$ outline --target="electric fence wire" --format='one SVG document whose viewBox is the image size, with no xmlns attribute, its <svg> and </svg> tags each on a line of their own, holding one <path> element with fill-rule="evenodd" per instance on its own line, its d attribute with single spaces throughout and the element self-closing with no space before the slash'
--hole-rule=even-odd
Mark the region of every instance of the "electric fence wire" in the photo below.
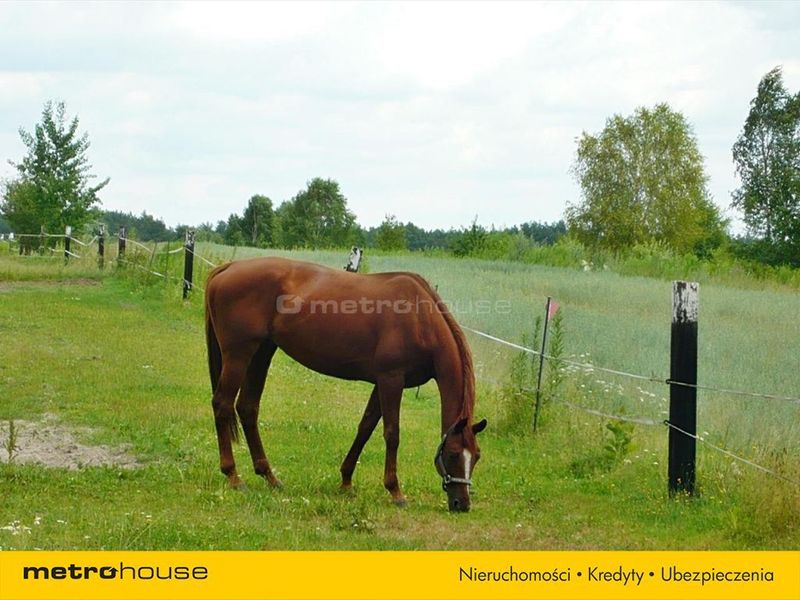
<svg viewBox="0 0 800 600">
<path fill-rule="evenodd" d="M 119 236 L 119 239 L 127 243 L 130 243 L 140 247 L 147 251 L 147 252 L 151 252 L 152 250 L 151 248 L 135 240 L 125 237 Z"/>
<path fill-rule="evenodd" d="M 79 239 L 76 238 L 71 236 L 66 236 L 66 238 L 77 243 L 82 246 L 86 247 L 92 245 L 94 242 L 98 240 L 98 236 L 94 236 L 89 242 L 84 242 Z"/>
<path fill-rule="evenodd" d="M 213 268 L 215 268 L 219 265 L 217 265 L 211 261 L 199 254 L 195 251 L 188 248 L 186 248 L 186 251 L 190 253 L 204 262 Z"/>
<path fill-rule="evenodd" d="M 666 420 L 660 422 L 644 417 L 619 415 L 603 412 L 560 399 L 550 399 L 555 402 L 594 416 L 648 426 L 655 426 L 662 424 L 702 443 L 714 450 L 742 463 L 750 466 L 764 473 L 789 483 L 800 488 L 800 482 L 786 477 L 771 469 L 714 444 L 708 441 L 702 436 L 688 432 Z M 504 345 L 537 355 L 542 354 L 536 351 L 468 327 L 462 326 L 462 328 Z M 631 375 L 624 372 L 600 368 L 584 363 L 577 363 L 560 359 L 554 359 L 568 364 L 585 365 L 606 372 L 611 372 L 621 375 Z M 793 401 L 800 401 L 800 400 L 776 395 L 739 392 L 749 395 L 774 399 L 783 399 Z M 654 379 L 653 382 L 682 385 L 677 381 Z M 709 390 L 731 392 L 730 390 L 722 390 L 705 386 L 689 386 Z M 499 385 L 499 381 L 486 375 L 479 378 L 488 380 Z M 536 393 L 533 389 L 525 388 L 519 392 Z M 633 376 L 642 380 L 643 376 Z M 553 359 L 546 354 L 545 358 Z"/>
<path fill-rule="evenodd" d="M 704 437 L 688 432 L 666 420 L 662 423 L 669 428 L 677 431 L 686 436 L 694 439 L 719 452 L 726 455 L 735 460 L 748 465 L 767 474 L 792 484 L 800 488 L 800 482 L 786 477 L 773 470 L 758 464 L 748 459 L 735 454 L 708 441 Z"/>
<path fill-rule="evenodd" d="M 765 393 L 745 391 L 713 387 L 676 381 L 668 378 L 662 378 L 654 376 L 646 376 L 580 362 L 562 358 L 558 358 L 545 354 L 544 358 L 580 368 L 588 372 L 597 371 L 649 382 L 693 388 L 720 393 L 785 401 L 800 404 L 800 398 Z M 514 343 L 472 328 L 462 325 L 461 328 L 485 338 L 518 350 L 534 355 L 539 356 L 541 352 Z"/>
<path fill-rule="evenodd" d="M 131 265 L 144 271 L 162 278 L 167 279 L 167 275 L 152 270 L 145 267 L 135 262 L 120 258 L 116 259 L 122 263 Z"/>
</svg>

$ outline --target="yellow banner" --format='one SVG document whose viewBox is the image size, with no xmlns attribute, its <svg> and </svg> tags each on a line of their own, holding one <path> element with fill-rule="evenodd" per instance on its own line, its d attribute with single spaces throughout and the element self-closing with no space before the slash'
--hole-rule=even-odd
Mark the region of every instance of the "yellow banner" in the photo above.
<svg viewBox="0 0 800 600">
<path fill-rule="evenodd" d="M 800 599 L 800 552 L 595 552 L 0 552 L 0 600 L 83 599 L 220 600 L 280 599 L 285 600 L 338 599 L 366 600 L 471 599 L 617 599 L 636 598 L 659 599 Z"/>
</svg>

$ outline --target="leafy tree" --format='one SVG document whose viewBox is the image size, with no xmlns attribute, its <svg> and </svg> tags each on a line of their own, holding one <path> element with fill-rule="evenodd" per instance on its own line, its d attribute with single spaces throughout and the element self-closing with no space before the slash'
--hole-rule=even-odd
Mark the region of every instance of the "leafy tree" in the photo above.
<svg viewBox="0 0 800 600">
<path fill-rule="evenodd" d="M 215 227 L 210 221 L 205 223 L 202 223 L 195 228 L 195 234 L 196 232 L 195 240 L 199 242 L 206 242 L 221 243 L 223 240 L 222 236 L 216 232 Z"/>
<path fill-rule="evenodd" d="M 219 220 L 215 228 L 215 233 L 219 235 L 222 240 L 224 240 L 227 227 L 227 221 L 223 220 Z"/>
<path fill-rule="evenodd" d="M 377 227 L 363 228 L 357 223 L 354 228 L 354 232 L 352 238 L 353 245 L 365 248 L 369 247 L 372 248 L 376 247 L 376 238 L 378 229 Z"/>
<path fill-rule="evenodd" d="M 307 188 L 288 201 L 284 202 L 278 209 L 277 215 L 280 226 L 280 241 L 283 246 L 290 248 L 304 246 L 312 248 L 329 247 L 341 247 L 349 245 L 355 237 L 357 230 L 355 217 L 347 207 L 347 200 L 342 194 L 336 181 L 329 179 L 316 178 L 307 183 Z"/>
<path fill-rule="evenodd" d="M 0 212 L 13 230 L 17 233 L 38 233 L 42 225 L 56 220 L 57 214 L 44 215 L 36 186 L 32 182 L 17 179 L 5 183 L 4 197 L 0 205 Z M 51 226 L 52 230 L 56 231 L 56 227 Z"/>
<path fill-rule="evenodd" d="M 176 232 L 172 229 L 167 227 L 163 220 L 158 219 L 144 211 L 139 215 L 117 211 L 102 211 L 97 215 L 97 220 L 104 223 L 108 232 L 116 233 L 120 226 L 125 226 L 129 237 L 144 241 L 163 241 L 176 239 Z"/>
<path fill-rule="evenodd" d="M 11 233 L 11 228 L 7 221 L 1 217 L 0 218 L 0 234 L 4 234 Z"/>
<path fill-rule="evenodd" d="M 225 243 L 232 246 L 241 246 L 246 245 L 246 237 L 242 225 L 243 221 L 242 217 L 234 213 L 229 216 L 223 236 Z"/>
<path fill-rule="evenodd" d="M 97 193 L 110 182 L 108 178 L 95 185 L 90 185 L 91 180 L 95 179 L 86 155 L 90 145 L 87 132 L 78 136 L 79 120 L 77 116 L 68 122 L 64 102 L 44 104 L 41 122 L 35 126 L 34 132 L 30 133 L 21 128 L 19 134 L 28 151 L 20 163 L 9 162 L 17 171 L 17 178 L 6 183 L 0 207 L 0 211 L 12 228 L 21 233 L 37 232 L 43 224 L 48 231 L 63 231 L 65 224 L 79 230 L 89 220 L 91 208 L 100 202 Z"/>
<path fill-rule="evenodd" d="M 273 244 L 274 213 L 272 202 L 268 197 L 261 195 L 254 195 L 250 199 L 242 217 L 240 225 L 242 232 L 246 238 L 247 245 L 259 247 L 267 247 Z"/>
<path fill-rule="evenodd" d="M 189 225 L 185 224 L 180 224 L 175 226 L 175 233 L 176 239 L 182 242 L 185 240 L 186 235 L 187 231 L 195 228 Z"/>
<path fill-rule="evenodd" d="M 776 67 L 765 75 L 760 82 L 743 129 L 733 147 L 733 160 L 742 185 L 733 194 L 733 206 L 743 211 L 744 219 L 749 231 L 756 239 L 762 238 L 762 260 L 800 264 L 800 92 L 791 95 L 785 88 L 780 67 Z"/>
<path fill-rule="evenodd" d="M 378 228 L 376 234 L 375 242 L 378 248 L 382 250 L 404 250 L 408 248 L 406 236 L 405 226 L 397 220 L 396 215 L 386 215 L 385 219 Z"/>
<path fill-rule="evenodd" d="M 549 223 L 534 221 L 523 223 L 520 227 L 521 232 L 532 241 L 542 245 L 553 245 L 562 236 L 566 234 L 566 225 L 563 220 L 550 224 Z"/>
<path fill-rule="evenodd" d="M 406 237 L 409 249 L 413 250 L 417 250 L 439 248 L 446 248 L 448 245 L 448 232 L 441 229 L 427 230 L 421 228 L 410 222 L 405 225 L 406 233 Z"/>
<path fill-rule="evenodd" d="M 477 215 L 468 229 L 464 229 L 454 234 L 450 240 L 450 247 L 454 255 L 460 257 L 474 255 L 478 254 L 486 245 L 489 235 L 487 231 L 484 227 L 477 224 Z"/>
<path fill-rule="evenodd" d="M 582 243 L 621 252 L 638 244 L 660 241 L 678 253 L 706 252 L 724 239 L 726 224 L 708 195 L 703 161 L 690 125 L 681 113 L 674 111 L 666 104 L 660 104 L 651 109 L 640 107 L 629 117 L 616 115 L 607 120 L 605 128 L 596 136 L 584 132 L 578 142 L 577 156 L 572 170 L 582 189 L 582 202 L 567 205 L 566 218 L 569 228 Z"/>
</svg>

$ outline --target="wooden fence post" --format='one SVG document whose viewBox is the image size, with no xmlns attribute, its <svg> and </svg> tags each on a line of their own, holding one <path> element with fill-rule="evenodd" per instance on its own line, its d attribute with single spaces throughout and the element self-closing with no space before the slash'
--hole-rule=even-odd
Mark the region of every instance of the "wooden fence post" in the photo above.
<svg viewBox="0 0 800 600">
<path fill-rule="evenodd" d="M 192 287 L 194 250 L 195 244 L 194 238 L 195 234 L 194 230 L 187 230 L 185 236 L 185 250 L 184 254 L 185 258 L 184 265 L 183 288 L 183 299 L 187 299 L 189 291 L 193 288 Z"/>
<path fill-rule="evenodd" d="M 118 257 L 117 255 L 118 267 L 124 259 L 126 248 L 127 234 L 125 225 L 120 225 L 118 233 Z"/>
<path fill-rule="evenodd" d="M 363 253 L 362 249 L 354 245 L 349 256 L 348 262 L 345 267 L 345 270 L 349 272 L 358 272 Z"/>
<path fill-rule="evenodd" d="M 696 439 L 690 436 L 696 435 L 696 400 L 697 366 L 699 285 L 693 282 L 673 281 L 673 312 L 671 330 L 671 353 L 670 382 L 678 382 L 690 385 L 682 385 L 670 384 L 670 395 L 669 423 L 685 433 L 670 427 L 668 447 L 668 484 L 670 496 L 682 491 L 692 495 L 695 488 Z"/>
<path fill-rule="evenodd" d="M 40 244 L 39 251 L 40 255 L 44 255 L 46 248 L 46 235 L 45 226 L 41 224 L 40 229 Z"/>
<path fill-rule="evenodd" d="M 538 421 L 541 403 L 541 384 L 543 372 L 545 351 L 546 351 L 546 343 L 550 310 L 552 298 L 548 296 L 547 298 L 544 323 L 540 357 L 539 358 L 539 367 L 537 385 L 536 389 L 535 404 L 533 422 L 533 429 L 536 433 L 538 426 Z"/>
<path fill-rule="evenodd" d="M 65 226 L 64 249 L 64 260 L 66 265 L 69 261 L 71 250 L 71 234 L 72 228 L 68 225 Z"/>
<path fill-rule="evenodd" d="M 99 228 L 98 237 L 98 266 L 100 269 L 104 269 L 105 240 L 105 225 L 101 224 Z"/>
</svg>

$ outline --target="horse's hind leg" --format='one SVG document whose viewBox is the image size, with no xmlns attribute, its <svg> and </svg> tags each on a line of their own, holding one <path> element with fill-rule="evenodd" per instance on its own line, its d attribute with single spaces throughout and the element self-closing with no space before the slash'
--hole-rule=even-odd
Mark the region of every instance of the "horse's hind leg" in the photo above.
<svg viewBox="0 0 800 600">
<path fill-rule="evenodd" d="M 351 447 L 340 468 L 342 479 L 341 487 L 349 490 L 352 486 L 352 476 L 358 460 L 364 446 L 369 439 L 373 431 L 381 417 L 381 413 L 377 385 L 373 389 L 361 420 L 359 424 L 355 439 Z"/>
<path fill-rule="evenodd" d="M 250 359 L 256 348 L 239 349 L 236 353 L 223 353 L 221 374 L 212 401 L 220 455 L 220 469 L 226 476 L 232 487 L 238 488 L 243 484 L 236 471 L 232 448 L 232 440 L 238 439 L 238 429 L 234 407 L 236 396 L 242 384 Z"/>
<path fill-rule="evenodd" d="M 269 484 L 275 487 L 281 487 L 281 482 L 274 476 L 264 451 L 262 442 L 258 428 L 258 420 L 260 401 L 269 367 L 277 347 L 271 340 L 265 340 L 251 359 L 239 397 L 236 407 L 248 445 L 256 474 L 265 478 Z"/>
</svg>

